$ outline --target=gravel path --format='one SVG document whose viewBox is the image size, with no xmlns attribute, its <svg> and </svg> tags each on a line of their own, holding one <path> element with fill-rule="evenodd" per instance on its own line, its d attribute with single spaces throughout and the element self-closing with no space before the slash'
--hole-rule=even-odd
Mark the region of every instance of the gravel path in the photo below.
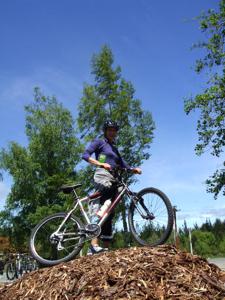
<svg viewBox="0 0 225 300">
<path fill-rule="evenodd" d="M 218 266 L 223 270 L 225 271 L 225 258 L 210 258 L 207 260 L 211 263 L 213 263 Z"/>
<path fill-rule="evenodd" d="M 0 275 L 0 283 L 3 283 L 8 282 L 6 283 L 10 282 L 12 282 L 7 280 L 5 272 L 4 273 L 3 275 Z"/>
</svg>

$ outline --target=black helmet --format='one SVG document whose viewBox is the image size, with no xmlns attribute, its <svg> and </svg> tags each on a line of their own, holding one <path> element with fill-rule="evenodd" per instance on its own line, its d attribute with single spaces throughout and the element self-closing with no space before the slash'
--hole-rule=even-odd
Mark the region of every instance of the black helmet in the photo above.
<svg viewBox="0 0 225 300">
<path fill-rule="evenodd" d="M 105 122 L 103 127 L 103 131 L 105 132 L 107 128 L 114 128 L 118 131 L 119 130 L 119 126 L 118 126 L 117 122 L 111 121 L 113 120 L 109 120 Z"/>
</svg>

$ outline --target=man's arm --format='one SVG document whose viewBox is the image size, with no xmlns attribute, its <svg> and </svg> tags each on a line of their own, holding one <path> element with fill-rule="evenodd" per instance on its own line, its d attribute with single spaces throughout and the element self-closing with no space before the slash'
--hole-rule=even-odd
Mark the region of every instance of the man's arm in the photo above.
<svg viewBox="0 0 225 300">
<path fill-rule="evenodd" d="M 96 166 L 106 168 L 104 169 L 110 170 L 111 168 L 111 166 L 110 165 L 106 163 L 102 163 L 95 159 L 90 156 L 97 150 L 100 145 L 101 147 L 101 141 L 99 140 L 94 140 L 86 149 L 82 156 L 83 159 L 88 162 Z"/>
</svg>

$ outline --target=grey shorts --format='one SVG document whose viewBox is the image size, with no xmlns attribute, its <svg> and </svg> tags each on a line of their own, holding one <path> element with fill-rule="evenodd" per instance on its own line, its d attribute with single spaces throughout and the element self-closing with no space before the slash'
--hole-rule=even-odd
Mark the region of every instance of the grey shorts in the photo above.
<svg viewBox="0 0 225 300">
<path fill-rule="evenodd" d="M 113 176 L 110 172 L 103 168 L 97 168 L 95 172 L 94 177 L 95 188 L 99 191 L 105 191 L 112 188 L 113 183 L 115 182 L 115 178 Z"/>
</svg>

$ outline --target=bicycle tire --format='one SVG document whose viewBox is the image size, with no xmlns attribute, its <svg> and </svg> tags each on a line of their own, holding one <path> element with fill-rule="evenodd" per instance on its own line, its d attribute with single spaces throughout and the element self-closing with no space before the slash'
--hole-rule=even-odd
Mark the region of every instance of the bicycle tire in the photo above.
<svg viewBox="0 0 225 300">
<path fill-rule="evenodd" d="M 16 278 L 16 264 L 14 262 L 11 262 L 7 263 L 5 268 L 6 274 L 6 276 L 8 280 L 12 280 Z"/>
<path fill-rule="evenodd" d="M 66 213 L 60 212 L 62 213 L 56 213 L 45 218 L 38 223 L 34 228 L 31 233 L 29 245 L 31 254 L 35 260 L 39 262 L 43 266 L 51 266 L 59 264 L 59 263 L 68 261 L 74 258 L 79 253 L 83 246 L 84 242 L 84 237 L 79 237 L 79 241 L 78 246 L 74 245 L 75 246 L 69 246 L 69 248 L 72 248 L 72 251 L 65 256 L 61 258 L 51 258 L 49 255 L 58 255 L 58 250 L 54 249 L 52 244 L 50 240 L 50 236 L 53 232 L 46 232 L 48 237 L 47 241 L 45 239 L 45 249 L 42 255 L 41 248 L 39 251 L 38 247 L 41 247 L 41 243 L 35 245 L 37 234 L 40 234 L 40 237 L 42 237 L 40 231 L 44 226 L 49 223 L 53 220 L 59 220 L 59 225 L 65 219 Z M 72 226 L 77 226 L 69 229 L 75 234 L 75 228 L 83 228 L 83 224 L 78 218 L 74 216 L 70 216 L 70 217 L 65 224 L 67 227 L 69 221 L 72 221 Z M 44 257 L 44 254 L 47 255 L 48 257 Z M 57 228 L 58 224 L 55 228 L 55 231 Z M 47 242 L 49 243 L 47 248 Z M 67 229 L 65 226 L 65 231 Z"/>
<path fill-rule="evenodd" d="M 150 188 L 146 188 L 137 193 L 137 197 L 140 199 L 136 203 L 132 202 L 129 208 L 128 217 L 129 224 L 131 232 L 133 237 L 140 245 L 145 246 L 156 246 L 165 243 L 169 237 L 172 231 L 173 227 L 173 209 L 170 201 L 168 197 L 161 191 L 155 188 L 151 187 Z M 152 196 L 156 197 L 155 206 L 155 210 L 160 206 L 160 200 L 164 208 L 163 208 L 166 212 L 164 225 L 160 228 L 159 222 L 156 218 L 157 214 L 157 210 L 154 216 L 153 208 L 152 204 L 151 210 L 152 216 L 155 218 L 150 221 L 148 220 L 144 226 L 142 232 L 139 228 L 142 220 L 144 220 L 138 211 L 137 206 L 141 206 L 141 201 L 144 201 L 145 207 L 150 201 L 145 198 L 146 195 Z M 136 226 L 135 221 L 134 215 L 137 211 L 137 224 Z M 154 228 L 154 222 L 158 222 Z"/>
<path fill-rule="evenodd" d="M 32 264 L 31 269 L 31 271 L 34 271 L 38 269 L 38 265 L 36 261 L 35 260 Z"/>
<path fill-rule="evenodd" d="M 26 265 L 26 269 L 27 273 L 30 272 L 35 271 L 37 268 L 37 264 L 36 259 L 35 261 L 33 257 L 28 257 L 27 263 Z"/>
</svg>

